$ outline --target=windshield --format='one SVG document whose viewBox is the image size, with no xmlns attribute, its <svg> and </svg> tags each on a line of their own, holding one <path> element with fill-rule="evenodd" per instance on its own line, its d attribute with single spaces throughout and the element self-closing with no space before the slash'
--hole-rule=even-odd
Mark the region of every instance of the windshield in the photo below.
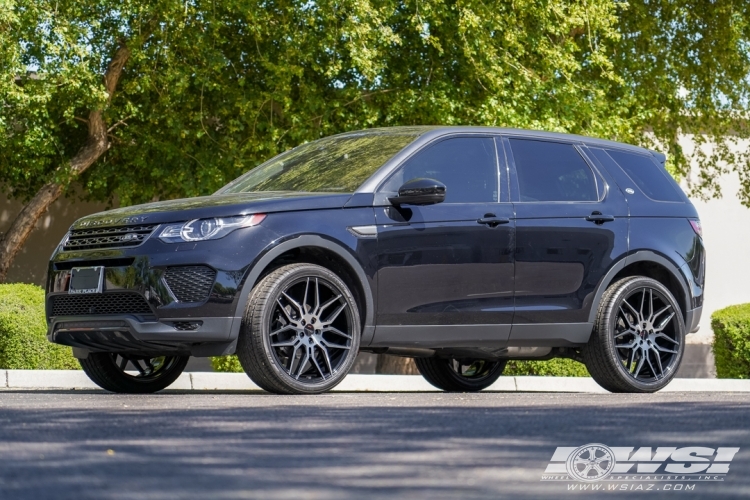
<svg viewBox="0 0 750 500">
<path fill-rule="evenodd" d="M 329 137 L 301 145 L 274 158 L 233 181 L 217 192 L 217 194 L 269 191 L 339 192 L 344 193 L 352 193 L 389 159 L 417 137 L 421 132 L 400 132 L 368 132 Z"/>
</svg>

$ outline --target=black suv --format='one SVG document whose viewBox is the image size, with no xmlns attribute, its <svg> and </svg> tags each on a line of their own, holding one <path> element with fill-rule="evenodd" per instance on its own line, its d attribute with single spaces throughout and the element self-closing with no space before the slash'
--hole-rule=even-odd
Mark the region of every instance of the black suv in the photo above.
<svg viewBox="0 0 750 500">
<path fill-rule="evenodd" d="M 236 354 L 248 375 L 260 388 L 277 393 L 317 393 L 331 389 L 347 375 L 359 351 L 412 357 L 425 379 L 446 391 L 476 391 L 490 386 L 502 373 L 508 359 L 545 360 L 561 356 L 582 361 L 599 385 L 614 392 L 653 392 L 672 380 L 684 354 L 686 333 L 697 330 L 703 300 L 705 257 L 697 211 L 664 168 L 665 155 L 634 146 L 584 137 L 524 130 L 464 127 L 403 127 L 350 132 L 301 145 L 246 173 L 211 196 L 126 207 L 85 217 L 74 223 L 48 264 L 47 307 L 49 341 L 70 346 L 91 380 L 114 392 L 153 392 L 169 386 L 183 370 L 189 357 Z"/>
</svg>

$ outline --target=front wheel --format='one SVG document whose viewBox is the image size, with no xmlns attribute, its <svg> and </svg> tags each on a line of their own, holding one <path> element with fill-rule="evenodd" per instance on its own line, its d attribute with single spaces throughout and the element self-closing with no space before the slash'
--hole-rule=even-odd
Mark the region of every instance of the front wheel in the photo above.
<svg viewBox="0 0 750 500">
<path fill-rule="evenodd" d="M 314 394 L 328 391 L 342 381 L 349 371 L 358 353 L 360 337 L 360 319 L 356 301 L 346 284 L 333 272 L 321 266 L 301 263 L 280 267 L 262 279 L 253 290 L 247 308 L 237 347 L 237 356 L 247 375 L 262 389 L 276 394 Z"/>
<path fill-rule="evenodd" d="M 451 392 L 475 392 L 483 390 L 493 384 L 502 374 L 506 365 L 507 361 L 493 361 L 474 359 L 415 358 L 415 363 L 421 375 L 432 385 L 444 391 Z"/>
<path fill-rule="evenodd" d="M 680 307 L 668 289 L 655 280 L 644 277 L 629 277 L 610 285 L 603 296 L 591 338 L 582 351 L 584 361 L 590 374 L 599 385 L 612 392 L 647 393 L 658 391 L 667 385 L 674 377 L 680 365 L 685 347 L 685 326 Z"/>
<path fill-rule="evenodd" d="M 114 353 L 90 353 L 86 358 L 79 361 L 84 371 L 91 380 L 103 389 L 117 393 L 134 393 L 139 394 L 152 393 L 165 389 L 175 381 L 183 371 L 189 359 L 189 356 L 158 356 L 154 357 Z"/>
</svg>

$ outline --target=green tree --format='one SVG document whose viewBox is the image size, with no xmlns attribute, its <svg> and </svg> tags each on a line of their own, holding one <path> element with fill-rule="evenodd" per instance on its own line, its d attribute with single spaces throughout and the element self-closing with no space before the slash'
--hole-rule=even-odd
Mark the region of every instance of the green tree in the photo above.
<svg viewBox="0 0 750 500">
<path fill-rule="evenodd" d="M 746 187 L 741 199 L 750 205 L 750 177 L 746 154 L 730 155 L 728 145 L 747 136 L 749 5 L 741 0 L 618 2 L 605 1 L 521 0 L 489 2 L 474 0 L 307 0 L 145 1 L 0 0 L 0 184 L 7 193 L 28 202 L 0 241 L 0 281 L 39 218 L 56 198 L 80 185 L 82 196 L 106 200 L 116 195 L 121 204 L 209 193 L 268 157 L 301 143 L 344 130 L 406 124 L 469 124 L 535 128 L 592 135 L 655 147 L 667 153 L 673 173 L 686 174 L 690 158 L 678 146 L 677 135 L 690 132 L 719 145 L 709 156 L 698 152 L 702 176 L 695 188 L 710 195 L 718 192 L 713 177 L 727 163 L 739 173 Z"/>
</svg>

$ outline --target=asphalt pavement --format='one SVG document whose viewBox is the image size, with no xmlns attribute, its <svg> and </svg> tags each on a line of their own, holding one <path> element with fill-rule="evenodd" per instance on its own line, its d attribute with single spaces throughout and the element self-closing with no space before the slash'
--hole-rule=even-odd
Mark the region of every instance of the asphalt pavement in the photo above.
<svg viewBox="0 0 750 500">
<path fill-rule="evenodd" d="M 731 393 L 668 393 L 652 395 L 509 393 L 452 394 L 436 393 L 339 393 L 316 396 L 278 396 L 254 393 L 174 392 L 144 396 L 113 395 L 98 391 L 1 391 L 0 396 L 0 499 L 233 499 L 246 498 L 279 499 L 422 498 L 426 499 L 501 498 L 735 498 L 750 497 L 750 395 Z M 576 447 L 595 442 L 612 447 L 740 447 L 725 477 L 706 481 L 695 475 L 675 482 L 672 476 L 636 481 L 620 479 L 592 483 L 542 480 L 556 447 Z"/>
</svg>

